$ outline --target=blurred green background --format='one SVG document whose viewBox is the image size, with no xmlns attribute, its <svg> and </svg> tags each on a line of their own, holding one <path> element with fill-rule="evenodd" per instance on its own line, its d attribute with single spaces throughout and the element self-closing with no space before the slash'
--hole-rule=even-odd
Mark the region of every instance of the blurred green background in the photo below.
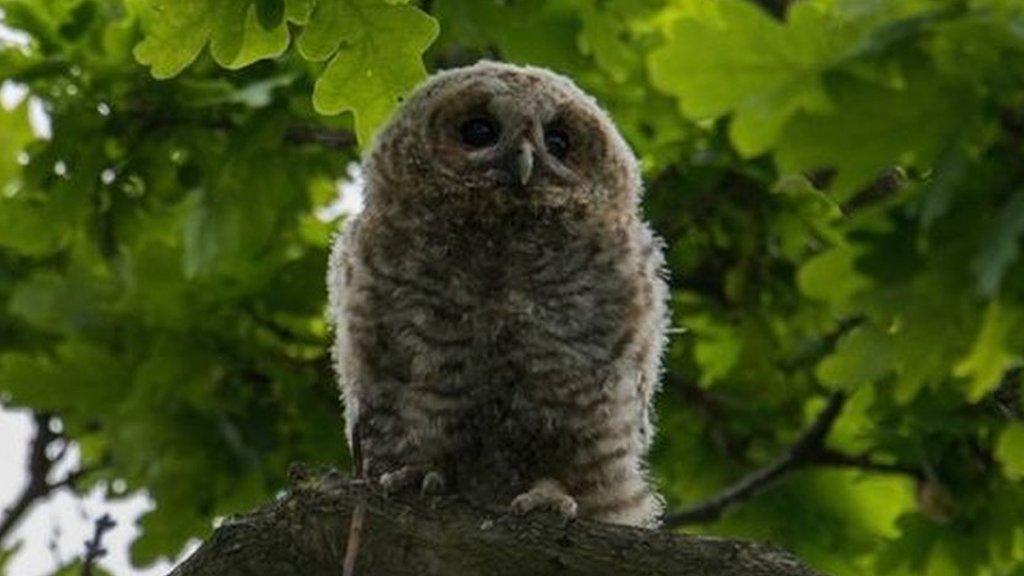
<svg viewBox="0 0 1024 576">
<path fill-rule="evenodd" d="M 647 216 L 668 243 L 674 313 L 653 469 L 673 510 L 698 502 L 785 453 L 832 398 L 842 409 L 824 442 L 779 480 L 714 521 L 686 525 L 684 530 L 770 540 L 830 573 L 1024 576 L 1024 416 L 1021 405 L 1024 314 L 1024 5 L 1020 0 L 506 0 L 0 0 L 4 26 L 21 33 L 0 41 L 0 80 L 24 97 L 0 111 L 0 401 L 57 419 L 81 452 L 82 473 L 72 488 L 109 487 L 111 498 L 145 489 L 155 501 L 130 552 L 140 566 L 178 553 L 189 539 L 209 535 L 214 519 L 251 508 L 282 490 L 290 461 L 347 466 L 337 394 L 327 355 L 324 276 L 329 240 L 339 226 L 338 189 L 358 175 L 349 168 L 400 99 L 430 71 L 490 58 L 546 66 L 570 76 L 608 109 L 644 164 Z M 14 545 L 0 540 L 0 572 Z M 50 129 L 30 128 L 32 106 Z"/>
</svg>

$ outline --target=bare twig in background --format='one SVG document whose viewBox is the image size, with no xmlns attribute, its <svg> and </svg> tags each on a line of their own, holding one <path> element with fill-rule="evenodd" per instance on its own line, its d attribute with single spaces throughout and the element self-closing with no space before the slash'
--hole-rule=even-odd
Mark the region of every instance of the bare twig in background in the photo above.
<svg viewBox="0 0 1024 576">
<path fill-rule="evenodd" d="M 103 546 L 102 541 L 105 534 L 116 526 L 116 522 L 111 518 L 109 514 L 105 514 L 95 521 L 93 537 L 85 542 L 85 552 L 82 562 L 82 576 L 91 576 L 96 562 L 107 554 L 107 550 Z"/>
<path fill-rule="evenodd" d="M 894 167 L 885 171 L 873 182 L 861 190 L 841 206 L 843 214 L 848 215 L 871 206 L 877 205 L 894 196 L 906 187 L 907 179 L 902 170 Z"/>
<path fill-rule="evenodd" d="M 286 131 L 285 140 L 292 144 L 318 144 L 331 149 L 351 149 L 356 143 L 356 138 L 353 132 L 345 130 L 335 130 L 317 126 L 292 126 Z"/>
<path fill-rule="evenodd" d="M 993 394 L 993 398 L 1000 412 L 1009 418 L 1019 420 L 1024 420 L 1024 402 L 1022 402 L 1022 375 L 1024 375 L 1024 369 L 1019 368 L 1010 371 L 1006 374 L 998 387 Z"/>
<path fill-rule="evenodd" d="M 5 540 L 34 504 L 46 497 L 56 490 L 73 487 L 75 483 L 83 474 L 83 470 L 75 470 L 58 482 L 49 482 L 48 477 L 56 464 L 62 459 L 66 452 L 66 444 L 53 458 L 48 454 L 49 448 L 57 442 L 65 440 L 62 435 L 53 430 L 54 417 L 49 414 L 42 413 L 34 415 L 36 433 L 31 442 L 27 466 L 28 472 L 28 482 L 22 492 L 13 504 L 6 509 L 0 522 L 0 543 Z"/>
</svg>

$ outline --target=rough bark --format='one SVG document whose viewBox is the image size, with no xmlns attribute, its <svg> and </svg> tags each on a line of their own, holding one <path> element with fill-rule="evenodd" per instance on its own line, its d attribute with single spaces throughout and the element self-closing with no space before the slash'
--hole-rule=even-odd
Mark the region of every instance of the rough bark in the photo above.
<svg viewBox="0 0 1024 576">
<path fill-rule="evenodd" d="M 356 574 L 380 576 L 429 575 L 601 575 L 810 576 L 818 574 L 787 553 L 760 543 L 694 536 L 581 521 L 566 524 L 545 513 L 519 519 L 498 510 L 480 510 L 454 497 L 423 497 L 416 495 L 385 495 L 332 474 L 304 480 L 282 498 L 251 513 L 225 521 L 204 545 L 172 572 L 170 576 L 279 576 L 300 574 L 306 576 L 337 576 L 341 574 L 352 511 L 361 499 L 366 505 L 356 564 Z"/>
</svg>

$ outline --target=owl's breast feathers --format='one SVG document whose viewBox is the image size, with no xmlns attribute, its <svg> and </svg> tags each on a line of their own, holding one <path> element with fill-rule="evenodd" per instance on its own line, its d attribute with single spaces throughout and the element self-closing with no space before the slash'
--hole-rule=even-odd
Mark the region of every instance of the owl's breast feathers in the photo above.
<svg viewBox="0 0 1024 576">
<path fill-rule="evenodd" d="M 639 220 L 612 223 L 599 219 L 575 221 L 517 218 L 500 221 L 449 220 L 392 221 L 384 215 L 364 215 L 349 250 L 354 269 L 345 308 L 351 348 L 341 352 L 358 358 L 360 381 L 396 383 L 365 390 L 362 400 L 398 412 L 406 427 L 416 422 L 411 442 L 421 447 L 435 443 L 459 455 L 461 475 L 490 495 L 516 492 L 539 475 L 557 477 L 569 486 L 588 485 L 580 500 L 582 513 L 605 518 L 640 506 L 648 516 L 656 505 L 639 471 L 650 433 L 648 405 L 656 376 L 664 311 L 657 247 Z M 627 495 L 602 493 L 603 482 L 626 482 Z"/>
</svg>

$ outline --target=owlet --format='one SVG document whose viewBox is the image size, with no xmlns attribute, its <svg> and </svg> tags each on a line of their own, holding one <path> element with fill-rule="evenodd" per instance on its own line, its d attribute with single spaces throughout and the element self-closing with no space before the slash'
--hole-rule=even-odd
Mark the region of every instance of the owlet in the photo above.
<svg viewBox="0 0 1024 576">
<path fill-rule="evenodd" d="M 330 311 L 335 330 L 334 356 L 344 400 L 349 442 L 359 443 L 363 472 L 389 489 L 453 490 L 485 505 L 507 505 L 519 514 L 540 508 L 607 522 L 649 526 L 656 524 L 662 502 L 648 481 L 645 460 L 653 434 L 651 411 L 666 327 L 662 247 L 639 214 L 641 183 L 636 159 L 603 110 L 568 79 L 542 69 L 486 62 L 434 75 L 412 95 L 378 136 L 364 164 L 365 211 L 346 222 L 333 250 L 329 275 Z"/>
</svg>

